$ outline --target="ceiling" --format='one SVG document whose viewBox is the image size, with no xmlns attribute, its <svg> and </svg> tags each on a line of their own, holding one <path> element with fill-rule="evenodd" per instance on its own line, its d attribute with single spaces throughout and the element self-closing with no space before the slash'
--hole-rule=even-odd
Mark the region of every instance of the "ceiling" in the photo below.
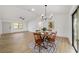
<svg viewBox="0 0 79 59">
<path fill-rule="evenodd" d="M 45 9 L 44 5 L 3 5 L 5 6 L 0 6 L 0 10 L 1 8 L 0 13 L 2 18 L 5 19 L 14 19 L 12 20 L 16 19 L 20 19 L 18 18 L 22 17 L 26 20 L 28 21 L 29 20 L 37 19 L 39 16 L 40 18 L 43 13 L 44 15 Z M 48 5 L 47 8 L 47 16 L 49 16 L 55 14 L 68 14 L 69 13 L 71 8 L 72 8 L 72 5 Z M 33 11 L 32 12 L 32 10 L 33 10 Z"/>
</svg>

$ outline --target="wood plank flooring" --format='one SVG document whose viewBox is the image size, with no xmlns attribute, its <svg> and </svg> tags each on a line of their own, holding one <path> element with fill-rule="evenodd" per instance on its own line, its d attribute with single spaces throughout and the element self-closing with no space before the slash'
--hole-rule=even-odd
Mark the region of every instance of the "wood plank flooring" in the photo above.
<svg viewBox="0 0 79 59">
<path fill-rule="evenodd" d="M 34 37 L 32 32 L 21 32 L 19 33 L 15 33 L 5 34 L 1 35 L 0 40 L 0 53 L 32 53 L 33 49 L 34 48 L 30 48 L 31 43 L 35 42 L 34 41 Z M 57 37 L 57 44 L 56 53 L 75 53 L 75 51 L 69 42 L 70 41 L 66 38 Z"/>
</svg>

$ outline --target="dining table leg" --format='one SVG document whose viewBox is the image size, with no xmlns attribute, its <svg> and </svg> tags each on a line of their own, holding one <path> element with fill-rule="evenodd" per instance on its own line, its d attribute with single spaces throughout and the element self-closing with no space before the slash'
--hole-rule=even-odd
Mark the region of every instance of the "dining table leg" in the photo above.
<svg viewBox="0 0 79 59">
<path fill-rule="evenodd" d="M 41 51 L 41 46 L 39 46 L 39 54 Z"/>
</svg>

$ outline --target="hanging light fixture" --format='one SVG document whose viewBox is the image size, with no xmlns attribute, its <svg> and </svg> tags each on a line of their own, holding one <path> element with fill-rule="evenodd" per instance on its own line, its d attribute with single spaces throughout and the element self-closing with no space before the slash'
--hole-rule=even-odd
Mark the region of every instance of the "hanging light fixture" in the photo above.
<svg viewBox="0 0 79 59">
<path fill-rule="evenodd" d="M 45 13 L 46 14 L 42 15 L 42 19 L 45 20 L 52 19 L 52 15 L 50 15 L 49 19 L 47 16 L 47 5 L 45 5 Z"/>
<path fill-rule="evenodd" d="M 45 20 L 47 20 L 47 12 L 46 14 L 47 9 L 46 11 L 47 5 L 45 5 Z"/>
<path fill-rule="evenodd" d="M 41 20 L 38 24 L 39 24 L 40 29 L 49 25 L 49 22 L 53 23 L 52 22 L 52 17 L 54 16 L 50 15 L 48 18 L 47 13 L 47 5 L 44 5 L 44 14 L 41 15 L 42 19 Z M 44 25 L 46 24 L 46 21 L 48 21 L 48 25 Z M 52 28 L 52 23 L 50 27 Z"/>
<path fill-rule="evenodd" d="M 46 11 L 47 5 L 45 5 L 45 15 L 42 15 L 42 19 L 45 20 L 47 20 L 47 16 Z"/>
</svg>

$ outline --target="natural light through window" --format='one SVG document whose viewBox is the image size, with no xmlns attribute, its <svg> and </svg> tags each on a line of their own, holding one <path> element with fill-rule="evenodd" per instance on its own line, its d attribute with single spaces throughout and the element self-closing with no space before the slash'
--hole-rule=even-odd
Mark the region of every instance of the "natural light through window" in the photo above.
<svg viewBox="0 0 79 59">
<path fill-rule="evenodd" d="M 23 28 L 23 24 L 21 23 L 19 23 L 19 29 L 22 29 Z"/>
<path fill-rule="evenodd" d="M 22 29 L 23 28 L 23 24 L 21 23 L 16 22 L 18 23 L 13 23 L 13 28 L 16 29 Z"/>
</svg>

